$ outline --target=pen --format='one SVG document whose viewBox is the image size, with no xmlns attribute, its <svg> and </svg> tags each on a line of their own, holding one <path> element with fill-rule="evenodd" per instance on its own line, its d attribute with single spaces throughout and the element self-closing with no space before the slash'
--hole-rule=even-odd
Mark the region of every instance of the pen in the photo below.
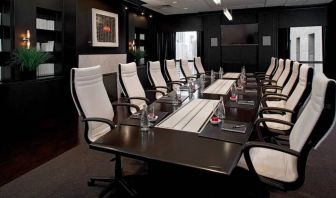
<svg viewBox="0 0 336 198">
<path fill-rule="evenodd" d="M 232 128 L 236 128 L 245 127 L 245 125 L 234 125 L 236 126 L 232 126 Z"/>
</svg>

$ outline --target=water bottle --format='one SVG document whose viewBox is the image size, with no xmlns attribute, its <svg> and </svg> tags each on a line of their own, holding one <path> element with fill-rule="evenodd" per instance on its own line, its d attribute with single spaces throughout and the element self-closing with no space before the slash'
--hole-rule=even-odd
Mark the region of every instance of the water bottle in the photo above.
<svg viewBox="0 0 336 198">
<path fill-rule="evenodd" d="M 218 108 L 218 115 L 219 119 L 223 122 L 225 118 L 225 108 L 224 104 L 223 97 L 221 96 Z"/>
<path fill-rule="evenodd" d="M 241 83 L 245 84 L 246 80 L 246 73 L 245 66 L 242 66 L 241 71 L 241 76 L 240 77 Z"/>
<path fill-rule="evenodd" d="M 222 79 L 223 77 L 223 71 L 222 67 L 220 67 L 219 72 L 219 78 Z"/>
<path fill-rule="evenodd" d="M 143 108 L 141 114 L 140 125 L 141 131 L 145 131 L 149 130 L 149 123 L 148 116 L 147 105 L 143 105 Z"/>
</svg>

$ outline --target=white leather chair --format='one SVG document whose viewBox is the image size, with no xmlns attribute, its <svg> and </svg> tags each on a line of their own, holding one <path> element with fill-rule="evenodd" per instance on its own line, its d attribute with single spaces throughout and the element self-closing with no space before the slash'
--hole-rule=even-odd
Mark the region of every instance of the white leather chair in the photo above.
<svg viewBox="0 0 336 198">
<path fill-rule="evenodd" d="M 125 97 L 126 100 L 142 109 L 144 105 L 150 104 L 150 100 L 146 97 L 146 92 L 155 92 L 162 93 L 160 94 L 165 95 L 165 93 L 159 90 L 147 90 L 145 91 L 140 81 L 138 76 L 135 62 L 124 64 L 119 64 L 118 70 L 119 72 L 119 80 L 121 87 L 122 91 L 124 94 L 126 98 Z M 130 109 L 131 113 L 135 113 L 136 109 L 132 107 Z"/>
<path fill-rule="evenodd" d="M 147 66 L 147 74 L 150 82 L 152 86 L 152 88 L 154 88 L 163 92 L 166 94 L 170 91 L 170 88 L 168 87 L 166 82 L 162 74 L 161 69 L 160 63 L 159 61 L 151 62 L 153 61 L 148 61 Z M 163 96 L 161 93 L 156 93 L 156 99 L 158 99 Z"/>
<path fill-rule="evenodd" d="M 271 78 L 274 74 L 278 66 L 278 59 L 274 57 L 272 57 L 271 60 L 271 62 L 266 72 L 255 72 L 255 75 L 258 81 L 259 81 L 266 78 L 267 79 L 271 79 Z"/>
<path fill-rule="evenodd" d="M 278 91 L 280 92 L 281 90 L 274 88 L 280 88 L 284 87 L 285 83 L 289 80 L 289 77 L 291 73 L 293 64 L 293 61 L 286 59 L 285 64 L 285 65 L 284 69 L 279 78 L 276 82 L 276 85 L 267 85 L 262 87 L 262 91 L 264 94 L 267 93 L 274 93 Z"/>
<path fill-rule="evenodd" d="M 180 59 L 180 67 L 183 74 L 185 78 L 185 79 L 189 80 L 187 79 L 198 78 L 194 76 L 191 71 L 189 67 L 188 60 L 184 59 Z"/>
<path fill-rule="evenodd" d="M 299 71 L 302 64 L 299 64 L 301 63 L 295 61 L 293 64 L 291 73 L 289 78 L 287 82 L 284 87 L 274 86 L 272 88 L 277 90 L 276 94 L 277 93 L 278 94 L 284 95 L 289 97 L 295 88 L 299 80 L 298 81 Z M 277 95 L 273 93 L 267 93 L 263 95 L 263 97 L 272 96 L 272 95 L 275 96 Z"/>
<path fill-rule="evenodd" d="M 182 86 L 185 82 L 185 80 L 181 80 L 178 73 L 176 69 L 176 64 L 174 59 L 169 59 L 171 60 L 165 60 L 164 63 L 164 71 L 169 84 L 170 83 L 173 84 L 173 89 L 175 89 L 180 86 Z"/>
<path fill-rule="evenodd" d="M 276 85 L 276 84 L 282 73 L 284 69 L 284 60 L 280 58 L 278 62 L 278 65 L 273 76 L 266 78 L 260 81 L 261 83 L 261 85 L 268 85 L 266 84 Z"/>
<path fill-rule="evenodd" d="M 248 170 L 251 173 L 259 178 L 264 183 L 274 186 L 283 190 L 293 190 L 299 188 L 304 183 L 305 175 L 305 169 L 306 163 L 309 153 L 312 148 L 317 148 L 329 134 L 330 132 L 335 130 L 336 120 L 335 118 L 336 88 L 335 80 L 329 79 L 322 73 L 314 76 L 312 92 L 307 104 L 292 129 L 289 138 L 289 147 L 263 142 L 248 142 L 243 149 L 243 155 L 238 163 L 238 166 Z M 259 122 L 267 121 L 272 122 L 272 119 L 265 118 Z M 284 122 L 283 123 L 292 125 L 294 124 Z"/>
<path fill-rule="evenodd" d="M 112 105 L 110 101 L 104 85 L 100 66 L 93 66 L 95 67 L 81 68 L 72 68 L 70 73 L 71 83 L 70 81 L 71 94 L 76 108 L 80 117 L 81 121 L 85 123 L 85 127 L 84 136 L 87 143 L 89 144 L 111 131 L 111 129 L 115 127 L 115 123 L 113 122 L 114 114 L 113 106 L 129 106 L 139 110 L 137 106 L 126 103 L 114 104 Z M 124 188 L 128 188 L 125 181 L 121 177 L 121 159 L 120 155 L 116 154 L 115 161 L 116 161 L 115 170 L 115 179 L 107 178 L 91 178 L 87 184 L 92 185 L 97 181 L 110 182 L 115 182 L 119 186 L 123 186 Z M 106 191 L 103 191 L 100 196 L 103 196 Z M 134 192 L 130 188 L 130 192 Z"/>
<path fill-rule="evenodd" d="M 302 65 L 300 69 L 299 83 L 298 83 L 293 92 L 289 97 L 281 96 L 283 98 L 279 98 L 280 94 L 275 97 L 270 96 L 262 98 L 261 103 L 264 105 L 268 105 L 260 109 L 258 113 L 260 118 L 268 118 L 280 120 L 290 122 L 295 122 L 297 118 L 298 112 L 311 93 L 311 84 L 313 77 L 313 69 L 307 65 Z M 263 122 L 259 124 L 267 130 L 265 131 L 270 131 L 277 134 L 286 135 L 290 132 L 291 127 L 285 124 L 273 122 Z M 274 99 L 277 101 L 266 101 Z"/>
<path fill-rule="evenodd" d="M 203 66 L 201 59 L 201 57 L 194 57 L 194 65 L 198 75 L 205 74 L 206 74 L 206 73 Z"/>
</svg>

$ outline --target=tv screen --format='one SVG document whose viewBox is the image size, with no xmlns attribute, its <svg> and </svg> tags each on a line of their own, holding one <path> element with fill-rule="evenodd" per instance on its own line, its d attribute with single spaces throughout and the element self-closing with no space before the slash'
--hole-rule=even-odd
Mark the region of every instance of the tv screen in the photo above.
<svg viewBox="0 0 336 198">
<path fill-rule="evenodd" d="M 222 46 L 228 45 L 243 44 L 258 44 L 258 24 L 241 24 L 237 25 L 221 25 L 221 42 Z"/>
</svg>

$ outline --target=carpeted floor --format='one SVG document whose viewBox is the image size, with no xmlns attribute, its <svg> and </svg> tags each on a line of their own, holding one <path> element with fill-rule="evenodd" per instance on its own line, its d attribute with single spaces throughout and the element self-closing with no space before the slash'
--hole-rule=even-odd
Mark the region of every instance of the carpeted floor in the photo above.
<svg viewBox="0 0 336 198">
<path fill-rule="evenodd" d="M 80 145 L 70 150 L 22 176 L 5 185 L 0 188 L 0 197 L 13 198 L 23 197 L 40 198 L 55 198 L 62 197 L 66 198 L 79 197 L 83 198 L 90 197 L 97 197 L 103 186 L 88 187 L 86 182 L 89 177 L 96 175 L 104 176 L 113 175 L 113 163 L 109 161 L 113 156 L 109 154 L 90 150 L 85 143 L 81 143 Z M 336 152 L 335 150 L 336 134 L 332 133 L 329 137 L 319 149 L 315 151 L 311 151 L 306 168 L 306 180 L 304 185 L 296 191 L 286 192 L 270 189 L 270 197 L 335 197 L 336 187 Z M 180 182 L 179 186 L 173 184 L 169 179 L 165 178 L 155 177 L 155 182 L 146 183 L 148 179 L 139 179 L 138 183 L 142 188 L 155 189 L 150 186 L 145 186 L 160 183 L 165 184 L 159 191 L 161 192 L 155 196 L 162 195 L 168 195 L 164 192 L 170 192 L 170 197 L 178 197 L 179 193 L 175 188 L 181 189 L 190 188 L 187 190 L 196 191 L 202 189 L 203 183 L 210 183 L 201 176 L 200 179 L 196 177 L 191 179 L 197 184 L 193 189 L 182 184 L 191 180 L 186 181 L 181 177 L 175 175 L 170 179 L 175 178 L 174 184 Z M 245 191 L 246 181 L 240 185 L 240 181 L 236 181 L 238 177 L 241 181 L 245 180 L 244 171 L 237 169 L 239 176 L 235 178 L 233 183 L 231 177 L 226 177 L 223 181 L 216 179 L 216 184 L 208 185 L 207 189 L 201 192 L 208 192 L 210 198 L 212 190 L 210 186 L 217 188 L 216 192 L 223 192 L 222 197 L 226 195 L 229 188 L 234 188 L 240 191 Z M 124 173 L 132 175 L 142 173 L 146 167 L 142 162 L 126 159 L 123 162 Z M 230 195 L 233 196 L 235 192 L 230 190 Z M 123 193 L 117 197 L 124 197 Z"/>
</svg>

